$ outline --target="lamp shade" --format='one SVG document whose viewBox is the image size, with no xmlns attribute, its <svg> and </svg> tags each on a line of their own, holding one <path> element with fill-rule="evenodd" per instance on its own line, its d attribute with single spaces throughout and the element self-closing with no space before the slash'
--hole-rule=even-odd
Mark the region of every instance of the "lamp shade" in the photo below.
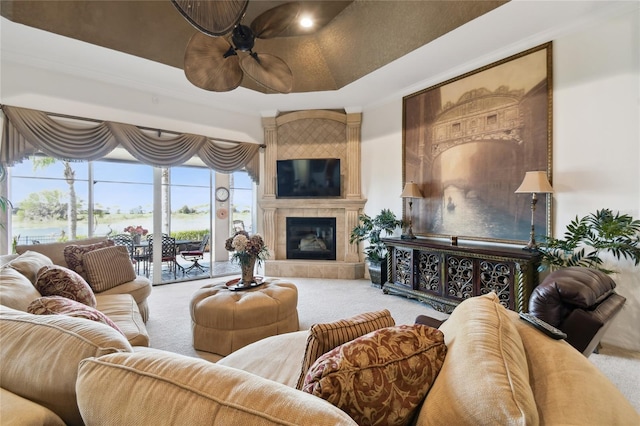
<svg viewBox="0 0 640 426">
<path fill-rule="evenodd" d="M 515 193 L 553 193 L 553 189 L 548 180 L 547 175 L 545 171 L 530 171 L 526 172 L 525 176 L 520 186 L 516 189 Z"/>
<path fill-rule="evenodd" d="M 409 182 L 405 184 L 403 191 L 401 195 L 401 198 L 423 198 L 423 196 L 417 184 L 413 182 Z"/>
</svg>

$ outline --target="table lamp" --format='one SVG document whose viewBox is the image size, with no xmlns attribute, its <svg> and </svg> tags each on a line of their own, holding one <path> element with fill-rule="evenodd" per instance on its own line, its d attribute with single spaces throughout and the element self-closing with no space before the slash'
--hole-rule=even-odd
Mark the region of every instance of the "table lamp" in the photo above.
<svg viewBox="0 0 640 426">
<path fill-rule="evenodd" d="M 545 171 L 531 171 L 527 172 L 520 186 L 516 189 L 515 193 L 532 193 L 531 206 L 531 224 L 530 239 L 527 245 L 523 249 L 532 251 L 537 249 L 537 244 L 535 240 L 534 216 L 537 200 L 537 193 L 553 193 L 553 189 L 549 182 Z"/>
<path fill-rule="evenodd" d="M 412 181 L 405 184 L 401 197 L 402 199 L 409 198 L 409 223 L 408 232 L 400 237 L 403 239 L 414 239 L 416 238 L 412 231 L 412 200 L 415 198 L 424 198 L 417 184 Z"/>
</svg>

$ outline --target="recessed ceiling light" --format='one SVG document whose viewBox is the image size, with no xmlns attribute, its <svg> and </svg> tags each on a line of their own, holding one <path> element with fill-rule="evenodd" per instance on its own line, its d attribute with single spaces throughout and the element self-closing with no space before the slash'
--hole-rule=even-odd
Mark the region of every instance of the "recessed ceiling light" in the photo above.
<svg viewBox="0 0 640 426">
<path fill-rule="evenodd" d="M 303 17 L 300 21 L 300 25 L 305 28 L 309 28 L 313 26 L 313 22 L 311 18 L 307 17 Z"/>
</svg>

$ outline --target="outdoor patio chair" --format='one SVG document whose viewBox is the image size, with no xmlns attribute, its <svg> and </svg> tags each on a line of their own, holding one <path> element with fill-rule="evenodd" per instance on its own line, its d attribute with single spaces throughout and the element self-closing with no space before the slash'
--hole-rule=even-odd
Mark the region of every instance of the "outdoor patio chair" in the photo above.
<svg viewBox="0 0 640 426">
<path fill-rule="evenodd" d="M 167 235 L 168 234 L 162 234 L 162 255 L 161 262 L 163 263 L 167 262 L 170 272 L 173 272 L 174 278 L 175 280 L 176 276 L 176 272 L 178 268 L 182 269 L 184 274 L 184 268 L 177 263 L 176 254 L 176 239 Z M 153 237 L 151 234 L 148 238 L 148 256 L 149 262 L 153 262 Z"/>
<path fill-rule="evenodd" d="M 146 250 L 142 250 L 134 244 L 132 236 L 128 234 L 117 234 L 109 237 L 114 243 L 114 244 L 126 247 L 129 253 L 137 273 L 139 274 L 140 270 L 140 264 L 143 264 L 143 272 L 147 273 L 146 272 L 146 263 L 147 261 Z"/>
<path fill-rule="evenodd" d="M 203 259 L 206 248 L 210 239 L 210 235 L 206 234 L 203 238 L 198 248 L 194 250 L 186 250 L 180 252 L 181 257 L 186 260 L 192 262 L 190 266 L 184 269 L 184 273 L 188 273 L 194 269 L 198 269 L 203 273 L 207 268 L 198 262 Z"/>
</svg>

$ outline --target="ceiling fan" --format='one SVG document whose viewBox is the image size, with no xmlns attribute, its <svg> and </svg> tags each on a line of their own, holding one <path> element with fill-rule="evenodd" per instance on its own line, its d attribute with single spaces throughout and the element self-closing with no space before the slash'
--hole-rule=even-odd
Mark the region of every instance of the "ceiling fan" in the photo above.
<svg viewBox="0 0 640 426">
<path fill-rule="evenodd" d="M 180 13 L 199 31 L 192 36 L 185 51 L 184 66 L 185 75 L 192 84 L 206 90 L 222 92 L 233 90 L 239 86 L 244 74 L 269 90 L 281 93 L 290 93 L 293 87 L 293 75 L 287 64 L 277 56 L 253 51 L 256 38 L 266 39 L 276 37 L 283 32 L 298 15 L 300 6 L 297 2 L 285 3 L 268 10 L 255 18 L 248 27 L 240 22 L 244 16 L 249 0 L 212 1 L 192 0 L 170 0 Z"/>
</svg>

